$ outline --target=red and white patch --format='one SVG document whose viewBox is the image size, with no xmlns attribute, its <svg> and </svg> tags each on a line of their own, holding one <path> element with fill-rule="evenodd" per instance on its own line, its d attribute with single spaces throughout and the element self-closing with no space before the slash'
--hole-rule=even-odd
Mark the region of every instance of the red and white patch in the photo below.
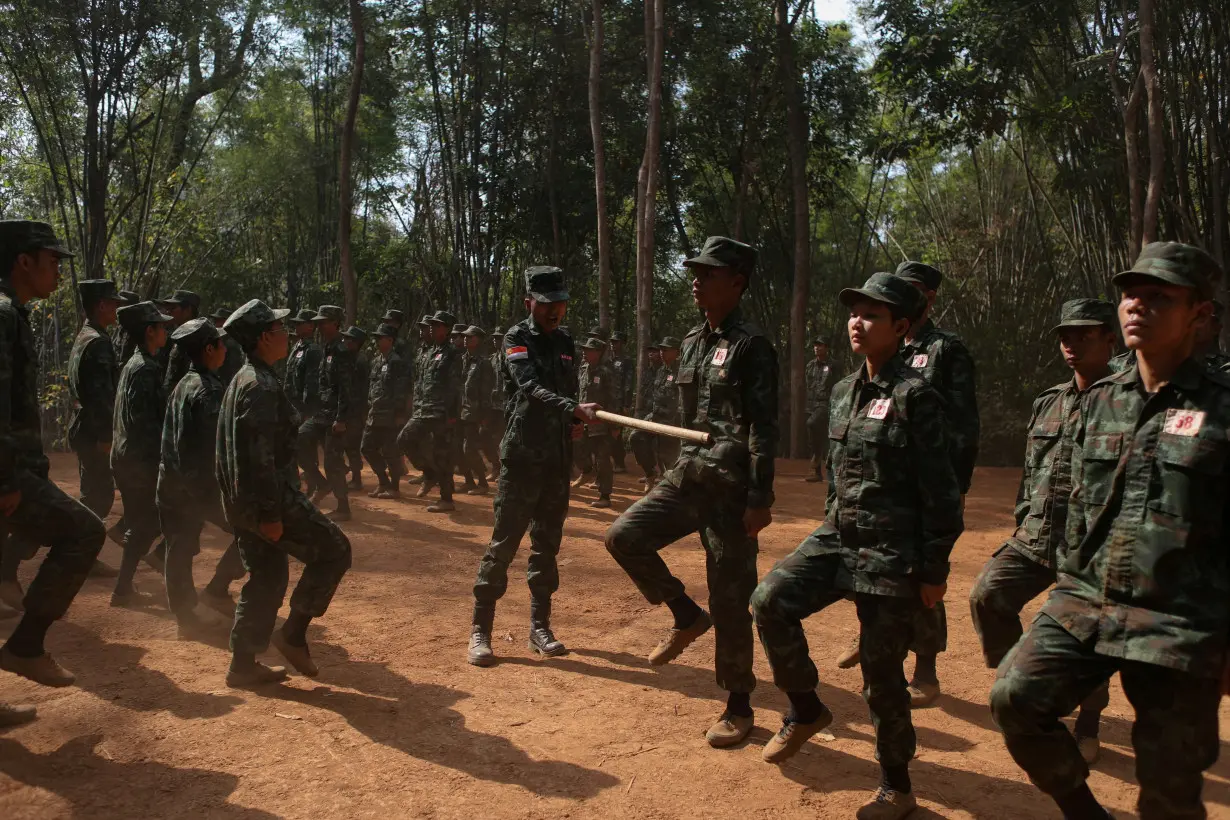
<svg viewBox="0 0 1230 820">
<path fill-rule="evenodd" d="M 437 353 L 434 357 L 434 361 L 438 361 L 442 360 L 443 354 L 441 353 Z"/>
<path fill-rule="evenodd" d="M 918 369 L 927 367 L 929 362 L 929 354 L 917 354 L 912 357 L 910 364 L 912 368 Z"/>
<path fill-rule="evenodd" d="M 724 364 L 728 356 L 729 349 L 720 347 L 715 350 L 712 360 L 712 364 L 716 365 L 720 365 Z"/>
<path fill-rule="evenodd" d="M 515 361 L 528 358 L 528 348 L 524 346 L 515 346 L 506 349 L 506 358 L 510 361 Z"/>
<path fill-rule="evenodd" d="M 1197 435 L 1201 429 L 1206 415 L 1204 411 L 1183 410 L 1172 408 L 1167 411 L 1164 424 L 1164 432 L 1170 434 L 1189 437 Z"/>
<path fill-rule="evenodd" d="M 674 380 L 674 375 L 668 375 L 665 379 L 669 382 L 673 382 Z"/>
<path fill-rule="evenodd" d="M 569 364 L 573 363 L 573 358 L 571 355 L 561 354 L 561 360 Z"/>
<path fill-rule="evenodd" d="M 875 399 L 870 403 L 867 414 L 868 418 L 879 420 L 883 420 L 887 417 L 891 404 L 891 399 Z"/>
<path fill-rule="evenodd" d="M 601 384 L 601 378 L 599 377 L 595 377 L 591 380 L 593 384 L 597 385 Z"/>
</svg>

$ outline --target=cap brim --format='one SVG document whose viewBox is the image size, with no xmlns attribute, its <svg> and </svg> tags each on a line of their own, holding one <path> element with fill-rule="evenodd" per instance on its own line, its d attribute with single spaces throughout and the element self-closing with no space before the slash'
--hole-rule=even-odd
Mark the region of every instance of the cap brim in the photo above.
<svg viewBox="0 0 1230 820">
<path fill-rule="evenodd" d="M 1116 286 L 1122 288 L 1129 279 L 1137 278 L 1151 279 L 1163 283 L 1197 290 L 1196 286 L 1189 280 L 1176 274 L 1165 272 L 1145 272 L 1133 270 L 1128 270 L 1115 275 L 1112 280 Z"/>
<path fill-rule="evenodd" d="M 530 292 L 530 297 L 535 301 L 539 303 L 552 303 L 568 301 L 570 298 L 568 290 L 561 290 L 550 292 L 541 293 L 535 292 Z"/>
<path fill-rule="evenodd" d="M 899 307 L 905 307 L 897 303 L 886 299 L 880 294 L 861 288 L 847 288 L 839 292 L 839 301 L 844 305 L 848 307 L 858 301 L 865 299 L 892 306 Z"/>
<path fill-rule="evenodd" d="M 290 313 L 290 309 L 284 309 L 272 309 L 273 317 L 274 321 L 280 320 L 284 320 Z"/>
<path fill-rule="evenodd" d="M 428 325 L 438 325 L 448 327 L 451 331 L 452 324 L 433 318 L 426 321 Z"/>
<path fill-rule="evenodd" d="M 1110 327 L 1108 323 L 1093 319 L 1074 319 L 1057 324 L 1051 331 L 1056 332 L 1066 328 L 1095 327 Z"/>
<path fill-rule="evenodd" d="M 159 313 L 158 318 L 153 321 L 160 323 L 164 323 L 174 321 L 174 317 L 164 314 Z"/>
<path fill-rule="evenodd" d="M 709 254 L 701 254 L 697 256 L 683 261 L 683 267 L 705 266 L 706 267 L 732 267 L 729 263 Z"/>
</svg>

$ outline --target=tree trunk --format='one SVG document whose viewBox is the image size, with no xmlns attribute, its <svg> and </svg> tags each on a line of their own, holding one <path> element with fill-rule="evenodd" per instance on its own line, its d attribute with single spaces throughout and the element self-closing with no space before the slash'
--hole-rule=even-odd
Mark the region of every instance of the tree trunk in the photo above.
<svg viewBox="0 0 1230 820">
<path fill-rule="evenodd" d="M 808 125 L 804 110 L 802 87 L 796 64 L 792 25 L 789 16 L 788 0 L 775 0 L 775 13 L 780 79 L 785 95 L 787 118 L 787 145 L 791 165 L 790 174 L 793 205 L 794 263 L 793 287 L 790 314 L 789 358 L 790 455 L 793 459 L 802 457 L 806 435 L 805 418 L 806 395 L 805 382 L 805 360 L 810 267 L 810 219 L 806 169 L 807 163 Z"/>
<path fill-rule="evenodd" d="M 640 174 L 643 179 L 641 202 L 638 210 L 640 218 L 637 227 L 636 313 L 637 321 L 637 413 L 642 411 L 647 391 L 645 387 L 652 327 L 657 177 L 659 159 L 662 103 L 662 75 L 664 48 L 664 0 L 645 0 L 645 18 L 648 78 L 648 109 L 646 145 Z"/>
<path fill-rule="evenodd" d="M 599 325 L 607 332 L 611 329 L 610 297 L 611 287 L 610 228 L 607 211 L 605 153 L 602 132 L 600 90 L 601 61 L 604 39 L 602 0 L 592 0 L 592 31 L 588 83 L 589 113 L 594 155 L 594 167 L 597 226 L 598 271 L 599 275 L 598 304 Z"/>
<path fill-rule="evenodd" d="M 341 135 L 339 169 L 339 218 L 338 237 L 340 261 L 340 275 L 342 280 L 345 320 L 347 325 L 354 324 L 357 314 L 357 285 L 353 263 L 351 243 L 351 227 L 353 207 L 353 199 L 351 167 L 365 58 L 365 36 L 361 0 L 349 0 L 351 24 L 355 42 L 351 81 L 345 118 Z"/>
<path fill-rule="evenodd" d="M 1157 241 L 1160 202 L 1162 198 L 1165 168 L 1164 117 L 1161 85 L 1158 77 L 1155 47 L 1155 29 L 1154 0 L 1140 0 L 1139 11 L 1141 70 L 1147 94 L 1148 104 L 1147 114 L 1150 162 L 1148 185 L 1142 223 L 1142 242 L 1146 244 Z"/>
</svg>

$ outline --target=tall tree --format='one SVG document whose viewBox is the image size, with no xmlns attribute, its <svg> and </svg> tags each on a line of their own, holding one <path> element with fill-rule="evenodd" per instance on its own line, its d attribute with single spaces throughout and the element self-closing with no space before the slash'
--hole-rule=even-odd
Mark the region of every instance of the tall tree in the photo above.
<svg viewBox="0 0 1230 820">
<path fill-rule="evenodd" d="M 596 203 L 598 268 L 599 275 L 598 304 L 599 325 L 605 330 L 611 329 L 610 300 L 611 291 L 610 226 L 607 210 L 606 185 L 606 161 L 602 130 L 601 86 L 601 65 L 604 40 L 603 5 L 602 0 L 592 0 L 591 15 L 592 15 L 588 85 L 589 114 L 594 156 L 594 182 Z"/>
<path fill-rule="evenodd" d="M 347 108 L 341 136 L 339 171 L 339 208 L 338 235 L 340 262 L 340 273 L 343 289 L 344 310 L 347 324 L 353 324 L 356 320 L 358 305 L 358 296 L 351 242 L 353 203 L 352 157 L 354 149 L 356 125 L 360 101 L 366 48 L 362 0 L 349 0 L 350 19 L 354 38 L 354 52 Z"/>
<path fill-rule="evenodd" d="M 656 200 L 660 154 L 664 44 L 664 0 L 644 0 L 644 18 L 646 46 L 648 99 L 645 148 L 638 180 L 638 206 L 636 267 L 637 393 L 639 404 L 643 404 L 647 395 L 646 382 L 649 346 L 652 342 L 653 300 L 653 280 L 655 265 Z"/>
</svg>

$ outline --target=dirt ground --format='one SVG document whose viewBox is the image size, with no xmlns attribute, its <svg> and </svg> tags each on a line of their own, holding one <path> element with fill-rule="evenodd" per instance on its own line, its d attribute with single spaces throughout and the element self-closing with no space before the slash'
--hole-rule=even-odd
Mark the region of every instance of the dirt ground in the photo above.
<svg viewBox="0 0 1230 820">
<path fill-rule="evenodd" d="M 667 610 L 648 606 L 602 547 L 604 529 L 637 495 L 632 475 L 620 475 L 613 510 L 591 510 L 592 490 L 576 492 L 561 554 L 561 590 L 556 599 L 555 630 L 573 651 L 567 658 L 538 662 L 526 647 L 528 608 L 522 551 L 495 623 L 497 666 L 483 670 L 465 664 L 473 575 L 493 523 L 490 497 L 458 497 L 458 512 L 446 517 L 426 514 L 424 500 L 374 501 L 361 494 L 347 529 L 355 561 L 329 612 L 309 633 L 322 674 L 258 695 L 225 688 L 226 650 L 176 640 L 174 623 L 163 609 L 146 614 L 108 608 L 109 582 L 90 579 L 65 620 L 52 629 L 48 648 L 78 674 L 78 687 L 52 691 L 0 672 L 0 699 L 38 704 L 38 722 L 0 734 L 0 818 L 235 817 L 619 818 L 849 818 L 878 780 L 859 670 L 837 670 L 833 661 L 856 633 L 854 607 L 843 603 L 810 619 L 807 630 L 822 679 L 821 696 L 837 715 L 832 742 L 814 742 L 780 769 L 761 761 L 761 747 L 778 727 L 786 699 L 772 686 L 764 655 L 757 650 L 757 726 L 748 744 L 720 752 L 706 746 L 702 733 L 721 711 L 723 696 L 712 680 L 712 632 L 667 667 L 651 669 L 644 658 L 671 622 Z M 1052 804 L 1028 784 L 1006 753 L 984 705 L 993 673 L 983 668 L 965 601 L 978 568 L 1009 532 L 1016 470 L 978 471 L 966 513 L 967 531 L 955 549 L 949 595 L 950 647 L 939 663 L 945 694 L 936 707 L 915 713 L 920 750 L 912 771 L 920 818 L 1058 818 Z M 804 463 L 779 461 L 775 520 L 761 539 L 761 574 L 813 529 L 823 506 L 822 486 L 803 483 Z M 1102 732 L 1103 756 L 1090 783 L 1119 818 L 1136 816 L 1130 709 L 1116 683 Z M 695 536 L 666 550 L 667 561 L 699 601 L 705 601 L 703 553 Z M 1212 816 L 1230 818 L 1230 759 L 1224 758 L 1208 776 L 1205 794 Z M 211 528 L 196 567 L 199 582 L 206 581 L 225 543 Z M 76 490 L 76 470 L 72 457 L 56 457 L 54 478 Z M 138 582 L 152 592 L 162 579 L 143 567 Z M 108 543 L 103 558 L 118 565 L 118 549 Z M 38 561 L 23 566 L 24 582 Z"/>
</svg>

